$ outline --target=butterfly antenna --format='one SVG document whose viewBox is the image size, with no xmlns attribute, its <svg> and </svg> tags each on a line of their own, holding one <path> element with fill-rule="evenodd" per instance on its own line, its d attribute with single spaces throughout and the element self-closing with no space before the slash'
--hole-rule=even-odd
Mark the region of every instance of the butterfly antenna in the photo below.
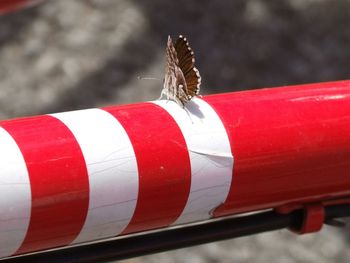
<svg viewBox="0 0 350 263">
<path fill-rule="evenodd" d="M 140 80 L 154 80 L 161 81 L 161 79 L 152 77 L 144 77 L 138 76 L 137 78 Z"/>
</svg>

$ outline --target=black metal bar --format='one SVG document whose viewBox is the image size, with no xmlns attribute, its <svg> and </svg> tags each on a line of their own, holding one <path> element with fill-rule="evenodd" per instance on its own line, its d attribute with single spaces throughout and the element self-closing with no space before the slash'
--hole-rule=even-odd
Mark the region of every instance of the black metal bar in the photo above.
<svg viewBox="0 0 350 263">
<path fill-rule="evenodd" d="M 142 235 L 134 236 L 98 243 L 66 248 L 55 250 L 13 258 L 5 259 L 0 263 L 11 263 L 16 262 L 23 263 L 34 262 L 38 263 L 45 262 L 75 263 L 80 262 L 104 262 L 114 260 L 118 260 L 180 248 L 211 242 L 249 235 L 291 227 L 296 228 L 300 227 L 303 217 L 303 211 L 296 211 L 286 215 L 282 215 L 272 211 L 234 218 L 229 218 L 203 224 L 171 229 Z M 350 216 L 350 205 L 335 205 L 337 206 L 326 207 L 326 220 L 334 218 Z"/>
</svg>

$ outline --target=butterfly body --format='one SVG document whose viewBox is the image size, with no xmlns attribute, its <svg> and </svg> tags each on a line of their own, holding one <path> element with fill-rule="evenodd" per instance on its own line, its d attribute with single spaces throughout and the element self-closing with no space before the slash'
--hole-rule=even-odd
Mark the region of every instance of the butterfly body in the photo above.
<svg viewBox="0 0 350 263">
<path fill-rule="evenodd" d="M 183 106 L 199 93 L 200 86 L 201 82 L 201 78 L 198 70 L 194 66 L 194 54 L 189 45 L 187 39 L 180 35 L 178 39 L 174 45 L 170 36 L 169 35 L 166 50 L 166 65 L 164 82 L 163 87 L 160 99 L 164 94 L 168 100 L 170 99 L 176 102 L 180 105 Z"/>
</svg>

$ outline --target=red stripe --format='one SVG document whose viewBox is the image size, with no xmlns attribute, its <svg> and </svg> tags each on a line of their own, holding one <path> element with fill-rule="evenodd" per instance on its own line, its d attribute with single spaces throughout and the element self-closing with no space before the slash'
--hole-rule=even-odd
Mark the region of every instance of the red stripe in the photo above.
<svg viewBox="0 0 350 263">
<path fill-rule="evenodd" d="M 190 162 L 186 144 L 183 136 L 179 128 L 173 118 L 159 106 L 149 103 L 141 103 L 143 104 L 132 105 L 115 108 L 114 107 L 104 108 L 104 109 L 118 119 L 127 132 L 135 151 L 139 174 L 139 193 L 136 208 L 132 219 L 129 225 L 123 233 L 129 233 L 149 229 L 167 226 L 174 222 L 180 215 L 186 204 L 189 195 L 191 179 L 191 175 Z"/>
<path fill-rule="evenodd" d="M 73 135 L 63 123 L 56 119 L 50 116 L 40 116 L 29 118 L 0 122 L 0 125 L 8 131 L 17 143 L 22 153 L 26 163 L 30 178 L 32 197 L 32 205 L 30 222 L 27 234 L 22 245 L 16 253 L 18 254 L 48 248 L 66 245 L 73 241 L 80 231 L 84 223 L 88 208 L 89 196 L 89 186 L 87 172 L 85 162 L 79 146 Z"/>
<path fill-rule="evenodd" d="M 305 203 L 335 197 L 336 192 L 344 194 L 350 190 L 349 170 L 350 172 L 349 147 L 350 122 L 349 117 L 350 110 L 349 81 L 323 83 L 250 91 L 208 96 L 204 98 L 220 116 L 227 131 L 233 151 L 234 161 L 233 179 L 228 197 L 225 203 L 216 210 L 214 215 L 218 216 L 251 211 L 275 207 L 288 203 Z"/>
</svg>

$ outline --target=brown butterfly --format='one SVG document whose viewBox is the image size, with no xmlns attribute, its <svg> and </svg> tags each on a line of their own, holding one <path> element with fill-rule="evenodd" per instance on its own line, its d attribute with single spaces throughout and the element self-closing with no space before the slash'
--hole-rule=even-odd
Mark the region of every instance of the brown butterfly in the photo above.
<svg viewBox="0 0 350 263">
<path fill-rule="evenodd" d="M 166 50 L 166 60 L 165 75 L 163 87 L 160 98 L 160 100 L 164 94 L 169 99 L 173 100 L 183 107 L 188 102 L 195 96 L 198 95 L 200 89 L 201 79 L 199 72 L 194 66 L 195 61 L 194 57 L 194 53 L 190 47 L 188 42 L 186 38 L 180 35 L 174 45 L 170 36 L 169 35 Z"/>
</svg>

